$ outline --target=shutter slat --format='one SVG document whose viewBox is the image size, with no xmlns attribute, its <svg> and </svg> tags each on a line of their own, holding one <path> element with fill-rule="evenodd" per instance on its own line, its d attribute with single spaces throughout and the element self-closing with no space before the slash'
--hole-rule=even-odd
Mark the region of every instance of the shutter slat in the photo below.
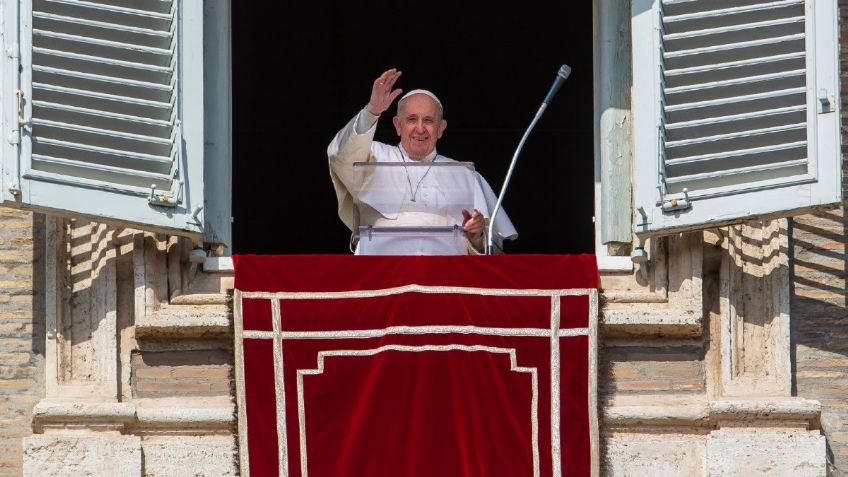
<svg viewBox="0 0 848 477">
<path fill-rule="evenodd" d="M 788 96 L 806 92 L 805 88 L 792 88 L 783 90 L 760 93 L 713 100 L 679 104 L 665 107 L 667 112 L 683 111 L 703 108 L 712 106 L 725 105 L 736 103 L 748 102 L 754 100 L 776 98 Z"/>
<path fill-rule="evenodd" d="M 118 6 L 91 2 L 80 0 L 40 0 L 46 4 L 62 4 L 71 6 L 84 7 L 89 9 L 113 12 L 142 17 L 147 17 L 163 19 L 169 19 L 173 17 L 172 13 L 163 13 Z M 162 3 L 168 3 L 166 0 Z"/>
<path fill-rule="evenodd" d="M 72 94 L 76 95 L 122 102 L 167 110 L 173 107 L 173 104 L 149 100 L 141 98 L 136 98 L 116 95 L 94 91 L 77 89 L 42 83 L 33 82 L 33 88 L 41 90 Z"/>
<path fill-rule="evenodd" d="M 123 184 L 116 186 L 114 182 L 99 180 L 95 180 L 72 175 L 32 169 L 23 175 L 26 179 L 32 179 L 59 184 L 64 184 L 120 194 L 124 194 L 143 198 L 148 196 L 150 192 L 150 187 L 143 187 L 135 186 L 128 184 Z"/>
<path fill-rule="evenodd" d="M 153 54 L 157 55 L 168 56 L 172 54 L 172 50 L 147 46 L 136 44 L 106 40 L 95 38 L 50 31 L 45 30 L 33 29 L 33 36 L 38 37 L 46 37 L 72 41 L 90 45 L 94 45 Z"/>
<path fill-rule="evenodd" d="M 777 79 L 797 77 L 803 77 L 807 73 L 804 68 L 799 70 L 792 70 L 769 74 L 732 79 L 728 80 L 696 84 L 678 87 L 669 87 L 665 89 L 666 94 L 672 94 L 699 91 L 716 88 L 753 83 Z"/>
<path fill-rule="evenodd" d="M 135 62 L 100 56 L 95 56 L 87 54 L 82 54 L 66 51 L 53 50 L 45 48 L 33 47 L 33 53 L 55 57 L 59 57 L 70 58 L 83 61 L 100 63 L 132 69 L 153 71 L 165 74 L 169 74 L 173 73 L 173 66 L 163 66 L 153 65 Z"/>
<path fill-rule="evenodd" d="M 807 123 L 797 123 L 795 124 L 783 125 L 753 130 L 736 131 L 729 133 L 710 136 L 704 136 L 691 139 L 672 141 L 666 141 L 666 147 L 670 149 L 707 143 L 721 141 L 725 141 L 739 138 L 756 136 L 773 133 L 797 130 L 806 130 Z"/>
<path fill-rule="evenodd" d="M 670 166 L 699 163 L 737 157 L 754 154 L 762 154 L 769 153 L 791 149 L 806 147 L 807 141 L 798 141 L 790 143 L 773 145 L 721 153 L 707 154 L 676 159 L 667 159 L 666 164 Z"/>
<path fill-rule="evenodd" d="M 743 13 L 748 13 L 757 11 L 770 10 L 788 6 L 800 5 L 804 5 L 804 0 L 786 0 L 782 1 L 778 1 L 720 9 L 710 10 L 688 14 L 668 15 L 663 18 L 664 22 L 670 23 L 693 19 L 726 15 L 733 15 Z M 667 0 L 662 2 L 665 5 L 672 5 L 679 2 L 667 2 Z M 680 2 L 681 3 L 690 3 L 688 2 Z"/>
<path fill-rule="evenodd" d="M 33 12 L 33 18 L 86 26 L 99 28 L 116 31 L 123 33 L 132 33 L 168 39 L 172 36 L 172 31 L 157 30 L 112 23 L 76 17 L 39 12 Z"/>
<path fill-rule="evenodd" d="M 774 38 L 770 38 L 719 45 L 664 53 L 664 58 L 669 59 L 699 55 L 707 53 L 724 52 L 731 50 L 747 48 L 758 46 L 768 46 L 772 47 L 781 43 L 785 43 L 799 41 L 803 41 L 806 36 L 802 33 L 787 35 Z"/>
<path fill-rule="evenodd" d="M 746 66 L 751 66 L 788 60 L 799 59 L 803 59 L 806 54 L 802 51 L 767 57 L 760 57 L 717 64 L 710 64 L 694 67 L 674 69 L 669 69 L 665 71 L 666 76 L 679 76 L 697 73 L 708 72 Z"/>
<path fill-rule="evenodd" d="M 795 160 L 775 163 L 759 166 L 754 166 L 750 167 L 697 174 L 666 179 L 668 184 L 681 184 L 701 180 L 730 177 L 766 171 L 779 171 L 782 169 L 794 169 L 807 164 L 807 159 Z"/>
<path fill-rule="evenodd" d="M 167 84 L 161 84 L 116 77 L 112 77 L 75 71 L 66 70 L 57 68 L 42 66 L 37 66 L 33 65 L 33 71 L 60 75 L 77 78 L 102 82 L 109 83 L 114 83 L 147 89 L 161 91 L 169 91 L 173 90 L 173 85 Z"/>
<path fill-rule="evenodd" d="M 158 187 L 166 187 L 171 178 L 168 174 L 153 173 L 144 171 L 129 171 L 122 168 L 93 164 L 86 162 L 41 155 L 33 155 L 33 160 L 39 162 L 42 170 L 74 176 L 82 176 L 89 179 L 110 182 L 118 181 L 138 187 L 149 187 L 152 183 L 156 183 Z"/>
<path fill-rule="evenodd" d="M 672 130 L 717 123 L 740 121 L 744 120 L 776 115 L 799 112 L 803 112 L 807 109 L 805 105 L 798 105 L 789 107 L 777 108 L 769 110 L 742 113 L 718 117 L 714 117 L 698 120 L 688 121 L 669 124 L 666 127 L 667 130 Z"/>
<path fill-rule="evenodd" d="M 119 120 L 158 126 L 171 126 L 170 121 L 159 120 L 141 117 L 109 112 L 74 106 L 52 103 L 41 101 L 33 101 L 33 105 L 44 108 L 48 108 L 91 115 L 96 117 L 107 118 L 111 120 Z"/>
<path fill-rule="evenodd" d="M 111 149 L 92 145 L 75 143 L 43 137 L 39 137 L 34 143 L 50 145 L 82 151 L 102 154 L 139 161 L 140 163 L 157 164 L 165 164 L 170 165 L 172 162 L 172 158 L 145 154 L 135 153 L 124 150 Z"/>
<path fill-rule="evenodd" d="M 111 130 L 107 130 L 99 128 L 89 127 L 76 123 L 72 124 L 42 119 L 33 119 L 33 124 L 89 133 L 116 137 L 154 144 L 170 146 L 173 141 L 169 138 L 165 138 L 134 134 Z"/>
<path fill-rule="evenodd" d="M 726 33 L 735 33 L 744 32 L 744 30 L 751 30 L 768 27 L 795 24 L 803 24 L 806 19 L 802 16 L 796 17 L 784 18 L 729 26 L 677 33 L 667 34 L 663 36 L 663 41 L 671 41 L 715 35 Z"/>
<path fill-rule="evenodd" d="M 166 121 L 170 122 L 173 110 L 171 104 L 138 99 L 124 96 L 118 96 L 95 92 L 89 92 L 72 88 L 38 87 L 34 86 L 33 91 L 38 94 L 39 102 L 57 104 L 85 108 L 89 110 L 132 117 L 143 118 Z"/>
<path fill-rule="evenodd" d="M 43 119 L 58 122 L 80 124 L 85 126 L 99 129 L 107 133 L 115 131 L 130 134 L 136 134 L 167 139 L 174 136 L 175 129 L 171 123 L 153 123 L 149 121 L 141 121 L 135 118 L 130 120 L 105 116 L 96 111 L 90 112 L 82 108 L 70 108 L 59 105 L 47 105 L 33 104 L 33 125 L 37 119 Z M 32 130 L 40 131 L 37 125 Z"/>
</svg>

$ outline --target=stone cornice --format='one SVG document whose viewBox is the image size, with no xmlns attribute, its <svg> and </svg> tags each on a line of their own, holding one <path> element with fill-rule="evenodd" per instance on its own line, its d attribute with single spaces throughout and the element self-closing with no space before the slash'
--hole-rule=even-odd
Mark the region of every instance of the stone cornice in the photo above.
<svg viewBox="0 0 848 477">
<path fill-rule="evenodd" d="M 33 427 L 36 433 L 51 429 L 74 430 L 82 429 L 119 431 L 135 419 L 135 405 L 130 403 L 110 402 L 65 402 L 58 400 L 42 400 L 33 408 Z"/>
<path fill-rule="evenodd" d="M 110 402 L 65 402 L 57 400 L 42 400 L 33 409 L 33 426 L 36 433 L 59 431 L 77 431 L 82 430 L 115 431 L 126 433 L 162 432 L 205 433 L 219 431 L 231 432 L 236 424 L 235 410 L 232 403 L 211 403 L 204 407 L 185 406 L 183 402 L 164 402 L 159 405 L 150 403 L 141 406 L 134 403 Z"/>
<path fill-rule="evenodd" d="M 648 405 L 630 404 L 606 406 L 602 412 L 602 424 L 612 430 L 628 430 L 631 426 L 648 427 L 705 427 L 713 429 L 724 427 L 799 427 L 807 429 L 818 429 L 822 405 L 817 401 L 798 398 L 764 398 L 762 399 L 724 399 L 709 401 L 672 402 L 665 404 L 658 402 Z M 653 398 L 648 396 L 645 401 Z"/>
</svg>

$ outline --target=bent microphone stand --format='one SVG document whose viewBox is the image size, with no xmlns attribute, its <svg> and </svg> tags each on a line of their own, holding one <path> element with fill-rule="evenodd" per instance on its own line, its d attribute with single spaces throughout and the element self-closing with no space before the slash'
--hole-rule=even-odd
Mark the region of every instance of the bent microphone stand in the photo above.
<svg viewBox="0 0 848 477">
<path fill-rule="evenodd" d="M 517 161 L 519 155 L 530 133 L 533 129 L 546 109 L 548 105 L 563 83 L 571 73 L 571 68 L 567 65 L 562 65 L 558 72 L 555 80 L 543 102 L 521 139 L 511 161 L 510 165 L 488 225 L 487 236 L 486 254 L 490 256 L 493 252 L 493 247 L 494 227 L 497 214 L 500 210 L 503 199 Z"/>
</svg>

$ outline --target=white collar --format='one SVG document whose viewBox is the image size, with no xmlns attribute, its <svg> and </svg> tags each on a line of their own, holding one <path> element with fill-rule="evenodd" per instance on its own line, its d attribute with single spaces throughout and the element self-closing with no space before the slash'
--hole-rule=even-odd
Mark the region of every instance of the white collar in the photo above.
<svg viewBox="0 0 848 477">
<path fill-rule="evenodd" d="M 430 161 L 434 161 L 437 155 L 435 147 L 434 150 L 422 159 L 422 162 Z M 408 153 L 403 147 L 402 144 L 398 144 L 398 147 L 402 154 L 404 160 L 409 159 L 410 161 L 414 161 Z"/>
</svg>

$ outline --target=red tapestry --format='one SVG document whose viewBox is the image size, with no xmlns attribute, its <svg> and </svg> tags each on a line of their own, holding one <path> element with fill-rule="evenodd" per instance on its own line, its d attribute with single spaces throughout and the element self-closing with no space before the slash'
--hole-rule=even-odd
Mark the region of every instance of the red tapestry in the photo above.
<svg viewBox="0 0 848 477">
<path fill-rule="evenodd" d="M 381 477 L 396 476 L 588 476 L 597 474 L 596 332 L 598 275 L 594 256 L 525 255 L 426 257 L 349 256 L 244 256 L 235 257 L 235 343 L 241 467 L 244 476 Z"/>
</svg>

